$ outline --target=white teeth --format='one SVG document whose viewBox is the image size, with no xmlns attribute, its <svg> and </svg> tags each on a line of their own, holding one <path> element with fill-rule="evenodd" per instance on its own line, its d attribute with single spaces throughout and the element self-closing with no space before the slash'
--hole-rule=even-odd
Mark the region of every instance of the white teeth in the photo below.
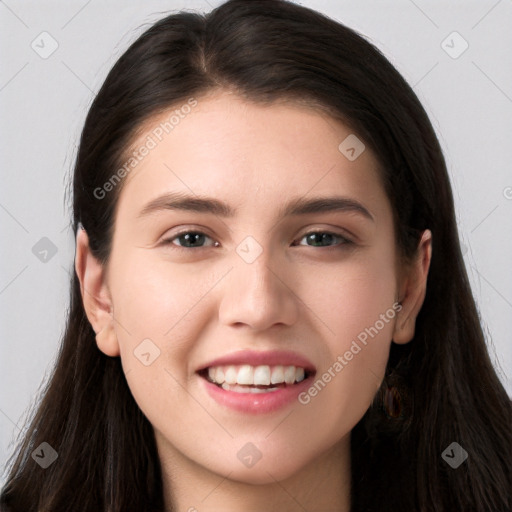
<svg viewBox="0 0 512 512">
<path fill-rule="evenodd" d="M 284 382 L 284 370 L 283 366 L 277 366 L 273 368 L 271 375 L 271 384 L 282 383 Z"/>
<path fill-rule="evenodd" d="M 270 376 L 270 367 L 268 366 L 259 366 L 255 368 L 254 373 L 254 382 L 253 380 L 254 385 L 268 385 L 271 383 Z"/>
<path fill-rule="evenodd" d="M 282 384 L 291 385 L 305 380 L 305 369 L 301 367 L 296 367 L 292 365 L 286 366 L 279 365 L 275 366 L 264 365 L 254 366 L 246 365 L 233 365 L 213 367 L 208 368 L 208 376 L 211 381 L 220 385 L 225 384 L 229 386 L 269 386 L 274 384 L 278 385 Z M 279 389 L 277 388 L 266 388 L 269 389 Z"/>
<path fill-rule="evenodd" d="M 295 381 L 295 367 L 293 366 L 287 366 L 284 371 L 284 375 L 285 383 L 288 384 L 293 384 Z"/>
<path fill-rule="evenodd" d="M 237 379 L 237 383 L 243 385 L 249 385 L 254 384 L 254 369 L 252 366 L 248 365 L 244 365 L 242 366 L 241 366 L 238 372 Z"/>
<path fill-rule="evenodd" d="M 224 382 L 225 380 L 224 372 L 222 367 L 218 367 L 216 371 L 215 378 L 216 381 L 220 383 Z"/>
<path fill-rule="evenodd" d="M 228 366 L 225 372 L 225 382 L 228 384 L 236 384 L 237 382 L 237 375 L 238 373 L 234 366 Z"/>
</svg>

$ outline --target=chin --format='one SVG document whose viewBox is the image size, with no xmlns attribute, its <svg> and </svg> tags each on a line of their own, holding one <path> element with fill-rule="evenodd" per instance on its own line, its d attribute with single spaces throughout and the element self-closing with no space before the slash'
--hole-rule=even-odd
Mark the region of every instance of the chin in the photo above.
<svg viewBox="0 0 512 512">
<path fill-rule="evenodd" d="M 287 479 L 299 471 L 300 468 L 281 470 L 280 468 L 276 468 L 270 464 L 268 468 L 262 466 L 258 470 L 255 467 L 248 469 L 232 471 L 228 479 L 235 481 L 251 485 L 262 485 L 275 484 L 276 481 L 282 481 Z"/>
<path fill-rule="evenodd" d="M 243 463 L 236 459 L 234 465 L 232 460 L 227 460 L 221 467 L 215 468 L 215 472 L 224 476 L 228 475 L 230 480 L 253 485 L 258 485 L 273 484 L 277 481 L 282 481 L 287 479 L 299 472 L 304 468 L 304 464 L 299 461 L 291 461 L 287 464 L 283 464 L 283 456 L 268 457 L 264 461 L 264 455 L 251 467 L 244 467 Z"/>
</svg>

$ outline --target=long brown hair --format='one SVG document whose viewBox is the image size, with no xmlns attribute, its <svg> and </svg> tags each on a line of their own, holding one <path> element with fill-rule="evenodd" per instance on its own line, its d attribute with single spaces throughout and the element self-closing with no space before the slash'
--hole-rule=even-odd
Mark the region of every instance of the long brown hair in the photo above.
<svg viewBox="0 0 512 512">
<path fill-rule="evenodd" d="M 490 361 L 460 249 L 451 189 L 442 151 L 431 124 L 416 95 L 388 60 L 372 45 L 354 31 L 320 13 L 284 0 L 230 0 L 206 15 L 183 12 L 164 17 L 141 35 L 117 61 L 93 102 L 83 128 L 73 176 L 73 232 L 85 225 L 93 255 L 106 264 L 112 245 L 114 215 L 121 185 L 99 199 L 94 191 L 103 186 L 122 165 L 136 129 L 153 116 L 218 88 L 230 88 L 249 101 L 269 104 L 282 98 L 308 102 L 347 124 L 374 151 L 381 164 L 385 188 L 393 208 L 398 247 L 407 258 L 414 254 L 421 230 L 430 229 L 433 235 L 433 252 L 425 301 L 418 317 L 414 339 L 406 345 L 392 344 L 384 382 L 369 410 L 352 431 L 352 511 L 507 512 L 511 511 L 512 405 Z M 97 348 L 94 332 L 84 312 L 77 274 L 70 281 L 70 303 L 66 329 L 56 364 L 27 430 L 21 440 L 0 498 L 2 510 L 13 512 L 164 511 L 162 477 L 152 426 L 138 407 L 128 388 L 119 359 L 106 356 Z M 56 461 L 43 470 L 30 455 L 45 441 L 59 454 Z M 455 470 L 442 455 L 454 441 L 466 451 L 469 457 Z"/>
</svg>

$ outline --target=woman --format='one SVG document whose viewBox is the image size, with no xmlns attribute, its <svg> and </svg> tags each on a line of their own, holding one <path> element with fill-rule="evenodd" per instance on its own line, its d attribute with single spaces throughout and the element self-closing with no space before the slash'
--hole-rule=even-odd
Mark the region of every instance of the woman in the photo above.
<svg viewBox="0 0 512 512">
<path fill-rule="evenodd" d="M 511 511 L 511 403 L 490 362 L 462 258 L 446 166 L 431 123 L 411 88 L 376 48 L 348 28 L 309 9 L 287 2 L 230 0 L 205 16 L 185 12 L 168 16 L 147 30 L 116 63 L 91 106 L 82 134 L 74 174 L 73 230 L 76 236 L 76 255 L 68 323 L 54 374 L 21 445 L 0 499 L 4 511 L 205 511 L 209 510 L 408 511 Z"/>
</svg>

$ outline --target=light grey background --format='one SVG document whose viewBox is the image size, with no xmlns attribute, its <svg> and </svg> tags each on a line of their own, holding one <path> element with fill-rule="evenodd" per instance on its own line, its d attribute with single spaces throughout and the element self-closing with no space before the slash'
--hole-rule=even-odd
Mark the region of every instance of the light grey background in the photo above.
<svg viewBox="0 0 512 512">
<path fill-rule="evenodd" d="M 0 259 L 0 460 L 2 467 L 11 453 L 14 436 L 20 434 L 26 415 L 53 363 L 63 330 L 68 299 L 68 273 L 73 271 L 74 241 L 69 224 L 69 197 L 64 197 L 87 107 L 113 64 L 130 43 L 150 24 L 172 10 L 185 9 L 207 11 L 221 3 L 213 0 L 136 2 L 88 0 L 62 2 L 7 0 L 0 2 L 0 131 Z M 512 0 L 454 1 L 450 3 L 430 0 L 360 1 L 309 0 L 297 3 L 319 10 L 362 33 L 379 47 L 411 84 L 425 106 L 440 137 L 452 179 L 461 238 L 466 250 L 465 259 L 487 335 L 493 362 L 509 393 L 512 397 L 512 274 L 509 269 L 512 258 L 512 67 L 510 52 L 512 45 Z M 31 249 L 45 236 L 56 246 L 56 255 L 48 253 L 46 263 L 37 258 Z M 39 55 L 50 50 L 53 38 L 59 46 L 47 59 Z"/>
</svg>

